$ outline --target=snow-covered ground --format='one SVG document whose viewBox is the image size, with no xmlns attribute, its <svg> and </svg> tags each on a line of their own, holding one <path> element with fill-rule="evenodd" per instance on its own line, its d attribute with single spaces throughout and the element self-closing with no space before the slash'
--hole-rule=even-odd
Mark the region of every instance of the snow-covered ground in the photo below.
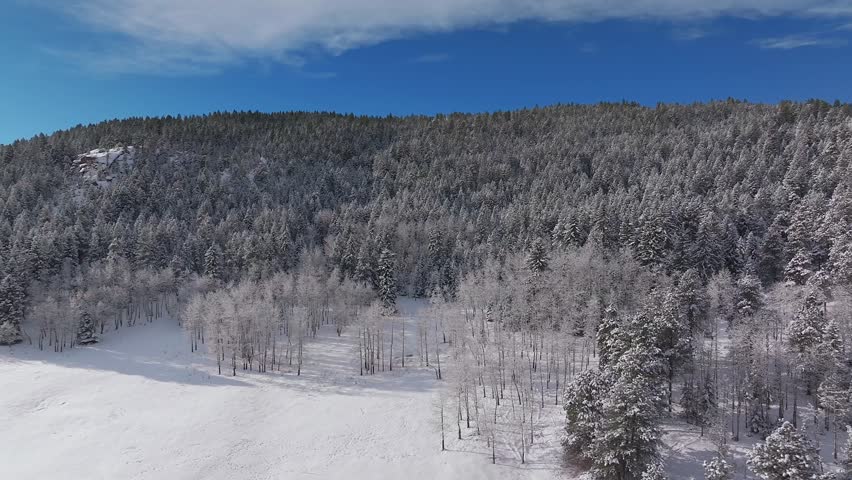
<svg viewBox="0 0 852 480">
<path fill-rule="evenodd" d="M 338 338 L 332 326 L 325 326 L 307 346 L 301 377 L 290 371 L 262 373 L 238 371 L 237 377 L 216 374 L 216 363 L 200 353 L 191 353 L 188 336 L 173 320 L 163 319 L 108 333 L 97 345 L 56 353 L 25 344 L 0 348 L 0 478 L 33 479 L 49 478 L 86 479 L 390 479 L 580 479 L 580 472 L 564 464 L 561 443 L 565 413 L 550 401 L 537 416 L 534 445 L 527 447 L 526 464 L 520 465 L 518 446 L 507 441 L 518 436 L 507 421 L 498 426 L 497 464 L 492 466 L 490 447 L 462 422 L 462 440 L 458 441 L 454 410 L 447 413 L 446 452 L 441 452 L 437 401 L 446 382 L 436 381 L 433 369 L 420 366 L 417 354 L 417 324 L 422 317 L 423 302 L 402 299 L 401 316 L 407 320 L 406 369 L 399 368 L 399 346 L 395 346 L 395 371 L 360 377 L 354 327 Z M 665 420 L 662 453 L 672 479 L 702 479 L 702 462 L 714 456 L 712 439 L 681 420 Z M 745 436 L 730 446 L 739 478 L 746 478 L 745 454 L 759 438 Z M 812 429 L 827 462 L 831 459 L 831 438 L 820 429 Z M 445 375 L 451 376 L 453 366 L 443 357 Z M 809 406 L 802 401 L 803 420 L 808 418 Z"/>
<path fill-rule="evenodd" d="M 324 327 L 319 338 L 308 346 L 301 377 L 289 372 L 249 373 L 238 371 L 237 377 L 217 376 L 215 364 L 203 355 L 190 353 L 188 337 L 174 321 L 164 319 L 107 334 L 100 344 L 56 353 L 25 345 L 0 349 L 0 461 L 4 478 L 29 479 L 54 478 L 77 479 L 401 479 L 544 479 L 573 477 L 561 466 L 559 422 L 540 433 L 523 466 L 506 446 L 498 451 L 497 465 L 492 465 L 487 447 L 464 428 L 462 442 L 455 439 L 454 421 L 447 434 L 447 452 L 441 452 L 435 405 L 440 386 L 431 369 L 414 366 L 370 376 L 359 377 L 356 344 L 350 336 L 337 337 L 332 327 Z M 406 351 L 417 350 L 413 319 Z M 413 314 L 419 305 L 410 301 L 403 304 L 403 314 Z M 545 411 L 546 415 L 561 415 L 557 406 Z"/>
</svg>

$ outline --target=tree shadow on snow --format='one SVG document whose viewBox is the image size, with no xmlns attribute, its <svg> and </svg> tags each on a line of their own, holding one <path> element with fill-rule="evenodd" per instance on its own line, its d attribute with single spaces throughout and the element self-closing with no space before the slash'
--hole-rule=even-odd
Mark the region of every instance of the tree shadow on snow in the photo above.
<svg viewBox="0 0 852 480">
<path fill-rule="evenodd" d="M 0 351 L 0 356 L 4 361 L 14 363 L 21 362 L 50 364 L 64 367 L 100 371 L 109 371 L 124 375 L 135 376 L 154 381 L 189 385 L 210 386 L 231 386 L 252 387 L 253 385 L 241 379 L 218 374 L 207 365 L 199 365 L 187 360 L 191 354 L 180 351 L 179 346 L 172 344 L 163 346 L 154 341 L 156 337 L 149 339 L 141 331 L 147 329 L 162 329 L 162 326 L 138 325 L 126 329 L 138 331 L 118 332 L 118 335 L 105 335 L 101 343 L 65 349 L 63 352 L 54 352 L 50 346 L 41 351 L 32 345 L 19 344 L 6 351 Z M 133 342 L 128 342 L 126 337 L 141 333 L 143 337 Z"/>
<path fill-rule="evenodd" d="M 139 376 L 152 381 L 204 386 L 232 386 L 251 387 L 251 384 L 238 378 L 208 372 L 192 365 L 172 363 L 165 361 L 154 356 L 150 357 L 130 354 L 95 346 L 89 346 L 57 354 L 62 360 L 51 362 L 65 367 L 109 371 L 124 375 Z M 42 361 L 51 359 L 46 357 Z"/>
</svg>

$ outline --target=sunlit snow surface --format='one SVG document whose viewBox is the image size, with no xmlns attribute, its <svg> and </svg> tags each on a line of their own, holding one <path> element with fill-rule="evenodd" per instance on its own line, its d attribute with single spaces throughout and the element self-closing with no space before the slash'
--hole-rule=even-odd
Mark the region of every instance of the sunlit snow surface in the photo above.
<svg viewBox="0 0 852 480">
<path fill-rule="evenodd" d="M 447 432 L 447 451 L 442 453 L 435 406 L 439 385 L 431 369 L 419 367 L 415 354 L 410 367 L 367 377 L 358 376 L 357 340 L 346 334 L 339 339 L 330 325 L 308 347 L 301 377 L 289 372 L 248 373 L 238 370 L 237 377 L 217 376 L 215 364 L 201 354 L 191 353 L 186 335 L 173 320 L 163 319 L 108 333 L 98 345 L 56 353 L 25 345 L 0 349 L 0 462 L 4 478 L 27 479 L 333 479 L 534 479 L 573 478 L 561 465 L 559 421 L 542 433 L 523 466 L 507 445 L 498 451 L 497 465 L 492 465 L 486 446 L 464 427 L 462 441 L 457 441 L 454 421 Z M 406 352 L 415 352 L 417 343 L 415 320 L 408 319 Z M 422 303 L 402 301 L 403 316 L 416 314 Z M 559 418 L 558 406 L 545 411 Z"/>
</svg>

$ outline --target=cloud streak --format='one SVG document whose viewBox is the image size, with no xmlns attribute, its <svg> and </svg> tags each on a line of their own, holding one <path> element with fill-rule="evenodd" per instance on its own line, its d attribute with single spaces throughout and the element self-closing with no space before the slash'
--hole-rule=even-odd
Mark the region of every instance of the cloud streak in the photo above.
<svg viewBox="0 0 852 480">
<path fill-rule="evenodd" d="M 444 32 L 473 27 L 497 28 L 524 20 L 584 22 L 612 19 L 647 19 L 673 21 L 714 18 L 720 16 L 759 17 L 787 15 L 835 17 L 852 14 L 847 1 L 840 0 L 451 0 L 169 0 L 69 0 L 58 7 L 92 31 L 118 38 L 119 46 L 104 47 L 105 52 L 91 52 L 116 58 L 101 61 L 104 67 L 116 71 L 146 69 L 204 71 L 252 58 L 272 59 L 298 64 L 314 52 L 337 54 L 353 49 L 416 34 Z"/>
<path fill-rule="evenodd" d="M 688 28 L 679 28 L 674 30 L 673 35 L 676 40 L 683 41 L 693 41 L 701 39 L 706 37 L 710 34 L 708 31 L 702 28 L 696 27 L 690 27 Z"/>
<path fill-rule="evenodd" d="M 764 49 L 789 50 L 806 47 L 839 47 L 844 46 L 848 43 L 845 39 L 835 38 L 822 38 L 814 36 L 804 35 L 788 35 L 785 36 L 761 39 L 754 41 L 757 46 Z"/>
</svg>

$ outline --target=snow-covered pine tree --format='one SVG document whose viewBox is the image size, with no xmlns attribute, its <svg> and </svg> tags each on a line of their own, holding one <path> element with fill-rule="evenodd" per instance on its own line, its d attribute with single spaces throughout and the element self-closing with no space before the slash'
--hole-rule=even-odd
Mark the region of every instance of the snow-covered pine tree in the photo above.
<svg viewBox="0 0 852 480">
<path fill-rule="evenodd" d="M 602 368 L 606 366 L 611 362 L 615 362 L 620 355 L 626 350 L 627 346 L 625 342 L 621 324 L 618 315 L 617 310 L 612 306 L 608 306 L 604 311 L 597 327 L 596 340 L 598 350 L 599 366 Z"/>
<path fill-rule="evenodd" d="M 378 278 L 376 272 L 376 262 L 373 253 L 372 243 L 368 239 L 361 243 L 359 249 L 355 262 L 355 266 L 353 274 L 354 279 L 367 285 L 374 288 L 378 288 Z"/>
<path fill-rule="evenodd" d="M 760 279 L 755 276 L 750 274 L 746 274 L 737 281 L 737 302 L 736 309 L 741 315 L 750 316 L 754 314 L 763 304 Z"/>
<path fill-rule="evenodd" d="M 757 444 L 747 455 L 747 464 L 758 477 L 764 480 L 807 480 L 819 478 L 821 470 L 820 461 L 817 450 L 810 441 L 789 422 L 785 422 L 767 437 L 765 442 Z"/>
<path fill-rule="evenodd" d="M 544 244 L 540 238 L 536 238 L 529 247 L 526 259 L 526 267 L 534 274 L 540 273 L 548 269 L 548 262 L 547 253 L 545 249 Z"/>
<path fill-rule="evenodd" d="M 783 263 L 784 255 L 784 238 L 783 234 L 784 228 L 780 223 L 783 219 L 783 215 L 770 226 L 760 245 L 757 257 L 757 273 L 763 281 L 769 283 L 777 281 L 782 277 L 784 265 Z"/>
<path fill-rule="evenodd" d="M 357 241 L 354 234 L 347 235 L 347 239 L 340 259 L 340 269 L 343 274 L 350 277 L 354 276 L 357 259 L 358 248 Z"/>
<path fill-rule="evenodd" d="M 22 341 L 21 322 L 23 318 L 23 291 L 15 279 L 10 275 L 6 275 L 0 283 L 0 345 L 10 345 L 18 343 Z"/>
<path fill-rule="evenodd" d="M 584 236 L 584 232 L 581 231 L 581 227 L 577 215 L 572 213 L 568 218 L 565 224 L 563 244 L 566 246 L 581 246 Z"/>
<path fill-rule="evenodd" d="M 639 332 L 633 337 L 636 341 L 629 350 L 623 353 L 611 368 L 615 378 L 602 404 L 602 420 L 597 433 L 589 448 L 590 457 L 593 461 L 592 471 L 595 477 L 601 479 L 622 479 L 639 478 L 652 465 L 659 461 L 658 446 L 660 435 L 659 423 L 664 397 L 660 382 L 664 370 L 659 350 L 647 342 L 646 335 Z M 633 323 L 638 326 L 644 322 L 638 316 Z"/>
<path fill-rule="evenodd" d="M 704 474 L 704 480 L 733 480 L 734 476 L 734 466 L 728 463 L 724 456 L 721 454 L 708 461 L 703 462 Z"/>
<path fill-rule="evenodd" d="M 691 358 L 694 349 L 692 341 L 693 337 L 688 324 L 678 297 L 674 291 L 670 291 L 652 299 L 651 303 L 646 308 L 645 321 L 652 334 L 654 343 L 664 361 L 667 385 L 667 398 L 669 411 L 671 412 L 673 401 L 673 384 L 676 371 L 687 361 Z"/>
<path fill-rule="evenodd" d="M 567 247 L 567 243 L 566 239 L 567 235 L 566 218 L 559 218 L 556 223 L 551 232 L 551 249 L 556 250 L 564 249 Z"/>
<path fill-rule="evenodd" d="M 803 250 L 798 250 L 785 267 L 784 272 L 784 278 L 798 285 L 804 285 L 814 272 L 815 268 L 811 261 L 810 255 L 809 255 Z"/>
<path fill-rule="evenodd" d="M 566 435 L 563 444 L 570 453 L 579 455 L 589 460 L 591 452 L 587 447 L 592 444 L 598 432 L 602 420 L 603 402 L 608 394 L 612 379 L 606 374 L 599 370 L 587 370 L 576 377 L 566 386 L 563 407 L 566 413 Z"/>
<path fill-rule="evenodd" d="M 801 307 L 787 328 L 787 338 L 788 344 L 799 368 L 804 372 L 804 376 L 807 380 L 807 392 L 810 396 L 812 390 L 820 381 L 824 373 L 832 369 L 838 360 L 841 348 L 841 344 L 837 328 L 826 318 L 822 299 L 817 292 L 811 291 L 805 298 Z"/>
<path fill-rule="evenodd" d="M 127 258 L 126 253 L 126 246 L 124 243 L 122 236 L 114 236 L 108 247 L 107 260 L 110 263 L 118 263 L 122 259 Z"/>
<path fill-rule="evenodd" d="M 852 283 L 852 232 L 846 232 L 840 237 L 835 239 L 831 248 L 829 256 L 829 263 L 833 279 L 835 283 L 848 284 Z"/>
<path fill-rule="evenodd" d="M 687 248 L 689 263 L 696 272 L 704 279 L 708 278 L 717 271 L 723 265 L 724 261 L 720 248 L 721 247 L 719 227 L 715 218 L 712 214 L 707 214 L 702 217 L 695 235 L 694 241 Z"/>
<path fill-rule="evenodd" d="M 440 229 L 433 226 L 429 232 L 429 239 L 427 248 L 428 256 L 428 264 L 430 271 L 435 272 L 440 271 L 447 259 L 444 253 L 444 237 Z"/>
<path fill-rule="evenodd" d="M 457 287 L 457 279 L 458 271 L 457 273 L 455 262 L 450 261 L 444 264 L 440 272 L 439 282 L 438 286 L 444 298 L 450 300 L 455 298 Z"/>
<path fill-rule="evenodd" d="M 396 263 L 395 254 L 387 248 L 383 248 L 381 252 L 378 262 L 377 272 L 379 288 L 378 293 L 384 308 L 390 311 L 396 310 L 397 285 L 396 280 Z"/>
<path fill-rule="evenodd" d="M 694 334 L 704 330 L 710 303 L 706 288 L 703 283 L 702 278 L 698 271 L 694 269 L 689 269 L 678 278 L 678 283 L 674 292 L 681 311 L 685 318 L 690 334 Z"/>
<path fill-rule="evenodd" d="M 639 224 L 632 241 L 632 245 L 636 259 L 644 265 L 655 266 L 662 264 L 666 253 L 667 236 L 664 222 L 662 217 L 642 214 L 638 221 Z"/>
<path fill-rule="evenodd" d="M 665 471 L 665 468 L 662 463 L 658 462 L 657 463 L 653 463 L 648 466 L 641 476 L 641 480 L 668 480 L 668 477 Z"/>
<path fill-rule="evenodd" d="M 81 312 L 79 319 L 76 336 L 76 343 L 79 345 L 87 345 L 97 343 L 98 339 L 95 333 L 95 323 L 91 315 L 86 311 Z"/>
<path fill-rule="evenodd" d="M 204 273 L 208 276 L 217 280 L 221 280 L 223 275 L 223 267 L 222 252 L 218 244 L 214 243 L 207 250 L 204 255 Z"/>
<path fill-rule="evenodd" d="M 800 354 L 804 354 L 808 353 L 821 343 L 827 325 L 827 321 L 824 314 L 818 295 L 814 292 L 810 292 L 806 297 L 801 307 L 787 328 L 788 341 L 794 351 Z"/>
</svg>

